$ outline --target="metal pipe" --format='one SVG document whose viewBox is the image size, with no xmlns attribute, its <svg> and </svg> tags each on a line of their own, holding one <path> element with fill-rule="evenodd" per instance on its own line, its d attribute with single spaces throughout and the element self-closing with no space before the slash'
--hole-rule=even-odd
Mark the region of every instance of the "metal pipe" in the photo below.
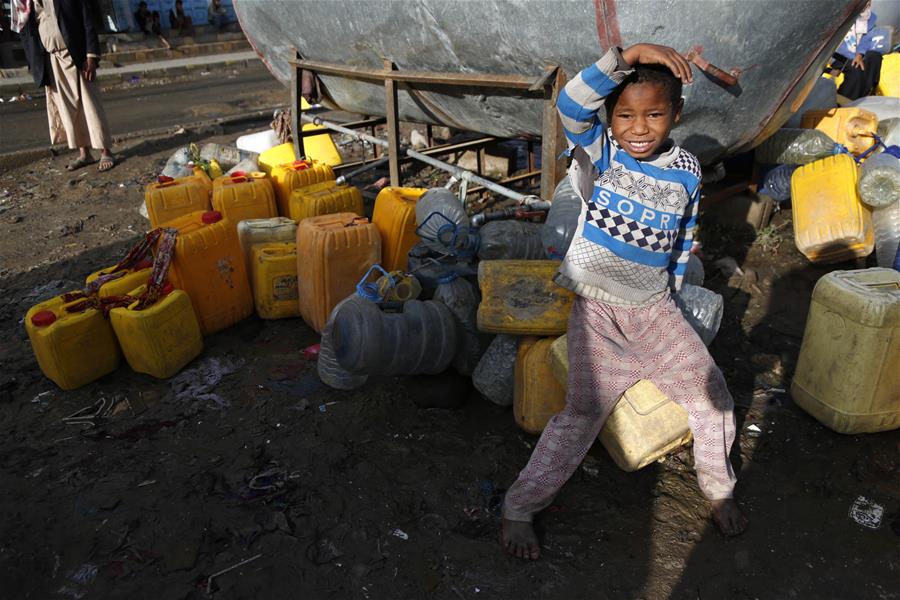
<svg viewBox="0 0 900 600">
<path fill-rule="evenodd" d="M 405 153 L 410 157 L 452 174 L 456 179 L 476 184 L 498 194 L 514 200 L 523 205 L 530 205 L 541 200 L 538 196 L 522 194 L 479 176 L 469 171 L 431 157 L 411 149 L 406 149 Z M 302 114 L 303 120 L 350 136 L 389 149 L 389 141 L 344 127 L 336 123 L 325 120 L 318 117 Z"/>
<path fill-rule="evenodd" d="M 336 184 L 340 185 L 361 174 L 387 164 L 389 158 L 385 157 L 384 158 L 378 159 L 363 165 L 346 174 L 339 176 L 336 180 Z"/>
</svg>

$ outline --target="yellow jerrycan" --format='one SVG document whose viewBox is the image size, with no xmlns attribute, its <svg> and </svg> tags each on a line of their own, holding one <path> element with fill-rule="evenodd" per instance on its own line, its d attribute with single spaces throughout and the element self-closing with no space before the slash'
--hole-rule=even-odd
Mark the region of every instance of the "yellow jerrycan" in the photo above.
<svg viewBox="0 0 900 600">
<path fill-rule="evenodd" d="M 243 220 L 272 218 L 278 215 L 272 183 L 264 173 L 260 172 L 244 173 L 238 172 L 230 175 L 224 175 L 214 180 L 212 192 L 212 207 L 236 226 Z"/>
<path fill-rule="evenodd" d="M 416 221 L 415 208 L 417 200 L 428 190 L 424 188 L 392 187 L 385 187 L 377 195 L 374 207 L 372 221 L 378 229 L 382 240 L 382 266 L 389 272 L 399 270 L 406 271 L 408 264 L 408 252 L 420 239 L 416 232 Z"/>
<path fill-rule="evenodd" d="M 805 112 L 801 119 L 801 127 L 806 128 L 815 128 L 825 133 L 836 142 L 843 145 L 852 153 L 858 155 L 869 149 L 875 142 L 872 136 L 876 133 L 878 122 L 877 114 L 855 107 L 844 107 L 824 110 L 814 110 Z"/>
<path fill-rule="evenodd" d="M 145 202 L 151 228 L 155 228 L 173 219 L 192 212 L 209 210 L 212 185 L 211 181 L 199 168 L 195 174 L 187 177 L 175 178 L 160 176 L 157 181 L 148 185 L 145 189 Z"/>
<path fill-rule="evenodd" d="M 259 317 L 265 319 L 276 319 L 300 317 L 299 305 L 297 267 L 297 251 L 295 242 L 284 242 L 282 243 L 256 244 L 251 250 L 251 282 L 256 310 Z"/>
<path fill-rule="evenodd" d="M 153 264 L 151 259 L 145 259 L 136 264 L 133 268 L 124 269 L 124 275 L 101 284 L 98 289 L 98 295 L 101 297 L 118 296 L 126 295 L 132 290 L 147 282 L 150 276 Z M 112 270 L 116 265 L 101 269 L 90 274 L 86 279 L 86 284 L 89 285 L 96 281 L 103 275 Z"/>
<path fill-rule="evenodd" d="M 550 418 L 565 408 L 565 390 L 552 375 L 549 363 L 549 354 L 554 338 L 541 338 L 530 336 L 522 338 L 519 342 L 515 365 L 513 410 L 515 421 L 524 431 L 540 435 Z"/>
<path fill-rule="evenodd" d="M 477 316 L 478 329 L 484 332 L 526 335 L 560 335 L 566 332 L 569 314 L 575 297 L 574 293 L 554 283 L 553 278 L 561 263 L 554 260 L 483 260 L 478 265 L 478 281 L 482 294 L 482 301 L 479 306 Z"/>
<path fill-rule="evenodd" d="M 289 201 L 289 218 L 299 223 L 309 217 L 327 214 L 351 212 L 365 217 L 363 199 L 359 189 L 354 186 L 344 184 L 340 185 L 330 180 L 319 183 L 298 188 L 291 193 Z"/>
<path fill-rule="evenodd" d="M 310 160 L 297 160 L 272 167 L 269 173 L 273 186 L 279 215 L 283 217 L 290 217 L 290 200 L 291 194 L 295 189 L 320 183 L 335 180 L 335 175 L 330 166 Z"/>
</svg>

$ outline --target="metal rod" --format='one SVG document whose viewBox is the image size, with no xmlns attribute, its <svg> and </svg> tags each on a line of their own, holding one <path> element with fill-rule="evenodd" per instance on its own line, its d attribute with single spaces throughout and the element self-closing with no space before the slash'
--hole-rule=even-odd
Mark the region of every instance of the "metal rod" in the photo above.
<svg viewBox="0 0 900 600">
<path fill-rule="evenodd" d="M 450 173 L 459 180 L 479 185 L 491 191 L 514 200 L 522 204 L 531 204 L 541 199 L 537 196 L 523 194 L 516 192 L 464 169 L 439 160 L 411 149 L 406 149 L 405 152 L 408 156 L 434 167 Z M 320 125 L 358 139 L 364 140 L 389 150 L 389 141 L 343 127 L 335 123 L 311 115 L 303 114 L 302 117 L 305 121 Z"/>
<path fill-rule="evenodd" d="M 340 176 L 335 180 L 338 185 L 345 183 L 352 178 L 366 172 L 385 165 L 389 161 L 388 157 L 384 157 L 363 165 L 346 174 Z"/>
</svg>

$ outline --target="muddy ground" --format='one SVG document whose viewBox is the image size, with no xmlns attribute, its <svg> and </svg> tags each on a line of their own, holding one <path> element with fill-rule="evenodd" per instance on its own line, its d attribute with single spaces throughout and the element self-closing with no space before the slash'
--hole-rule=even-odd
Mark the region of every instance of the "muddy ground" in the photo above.
<svg viewBox="0 0 900 600">
<path fill-rule="evenodd" d="M 159 381 L 123 368 L 77 391 L 61 392 L 37 368 L 21 321 L 29 305 L 79 285 L 87 273 L 114 263 L 148 226 L 137 210 L 146 184 L 173 150 L 188 140 L 232 141 L 241 132 L 231 128 L 134 141 L 116 149 L 127 160 L 106 175 L 90 169 L 73 176 L 62 168 L 71 156 L 48 157 L 0 176 L 0 490 L 0 598 L 254 599 L 259 598 L 594 598 L 665 599 L 900 598 L 900 437 L 897 432 L 846 437 L 827 430 L 793 404 L 788 393 L 813 285 L 827 270 L 854 266 L 813 267 L 793 247 L 789 211 L 781 211 L 762 235 L 705 220 L 703 234 L 708 286 L 726 296 L 726 315 L 711 351 L 723 370 L 738 404 L 739 438 L 733 456 L 740 477 L 737 492 L 751 522 L 740 538 L 725 539 L 709 524 L 707 507 L 697 487 L 689 448 L 634 474 L 618 470 L 599 443 L 538 524 L 545 550 L 541 560 L 527 564 L 503 554 L 497 544 L 501 495 L 527 460 L 536 438 L 517 430 L 510 410 L 491 405 L 457 377 L 374 379 L 357 392 L 324 389 L 303 350 L 318 339 L 300 320 L 263 321 L 254 317 L 206 339 L 203 355 L 188 366 L 187 383 L 199 383 L 215 365 L 228 372 L 204 399 L 179 399 L 186 380 Z M 886 508 L 880 529 L 865 529 L 848 517 L 849 508 L 862 495 Z M 114 407 L 110 416 L 87 425 L 66 424 L 62 418 L 106 398 Z M 733 256 L 746 275 L 721 274 L 712 262 Z"/>
</svg>

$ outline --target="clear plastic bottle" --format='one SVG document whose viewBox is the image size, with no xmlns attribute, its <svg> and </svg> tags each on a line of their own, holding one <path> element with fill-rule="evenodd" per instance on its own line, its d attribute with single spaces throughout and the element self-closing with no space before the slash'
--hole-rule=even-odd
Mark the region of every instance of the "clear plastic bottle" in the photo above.
<svg viewBox="0 0 900 600">
<path fill-rule="evenodd" d="M 873 208 L 886 207 L 900 201 L 900 159 L 889 154 L 881 153 L 867 159 L 859 169 L 858 189 L 861 200 Z"/>
<path fill-rule="evenodd" d="M 877 135 L 882 141 L 884 145 L 888 147 L 893 146 L 900 146 L 900 118 L 895 117 L 879 121 L 877 129 Z"/>
<path fill-rule="evenodd" d="M 463 375 L 470 376 L 481 358 L 484 348 L 482 336 L 477 329 L 477 309 L 481 298 L 477 287 L 454 272 L 441 277 L 434 293 L 433 299 L 446 305 L 454 315 L 458 326 L 458 347 L 452 363 L 457 372 Z"/>
<path fill-rule="evenodd" d="M 816 129 L 803 129 L 781 128 L 763 142 L 756 150 L 756 162 L 764 164 L 806 164 L 833 154 L 837 143 L 826 134 Z"/>
<path fill-rule="evenodd" d="M 361 387 L 368 380 L 368 375 L 356 375 L 341 367 L 337 360 L 333 347 L 332 331 L 336 313 L 347 303 L 369 302 L 353 294 L 335 306 L 323 330 L 321 340 L 317 366 L 318 374 L 323 383 L 335 389 L 350 390 Z"/>
<path fill-rule="evenodd" d="M 473 384 L 480 393 L 494 403 L 501 406 L 512 406 L 514 399 L 515 377 L 515 365 L 518 347 L 518 336 L 498 333 L 488 347 L 472 374 Z"/>
<path fill-rule="evenodd" d="M 712 342 L 719 329 L 723 315 L 724 301 L 721 295 L 705 288 L 689 284 L 684 284 L 681 289 L 674 296 L 674 300 L 688 322 L 707 346 Z"/>
<path fill-rule="evenodd" d="M 551 259 L 562 260 L 566 253 L 577 228 L 582 206 L 582 201 L 575 191 L 568 176 L 565 176 L 559 183 L 554 192 L 550 210 L 541 232 L 541 238 L 547 257 Z"/>
<path fill-rule="evenodd" d="M 191 176 L 193 173 L 193 167 L 189 164 L 191 161 L 190 149 L 186 146 L 178 149 L 168 159 L 164 168 L 160 174 L 164 176 L 175 178 Z"/>
<path fill-rule="evenodd" d="M 479 229 L 480 243 L 478 250 L 478 258 L 482 260 L 531 260 L 544 258 L 544 249 L 541 239 L 542 224 L 513 220 L 499 220 L 488 223 Z"/>
<path fill-rule="evenodd" d="M 351 373 L 361 375 L 404 375 L 440 373 L 448 367 L 457 351 L 457 328 L 453 315 L 447 307 L 441 302 L 410 300 L 402 304 L 402 312 L 390 312 L 369 301 L 347 303 L 335 312 L 332 333 L 332 339 L 335 355 L 340 366 Z"/>
<path fill-rule="evenodd" d="M 468 218 L 462 203 L 454 193 L 444 188 L 431 188 L 416 201 L 416 213 L 417 233 L 424 243 L 434 251 L 455 254 L 470 252 L 475 248 L 472 239 L 474 233 L 469 227 Z"/>
<path fill-rule="evenodd" d="M 702 261 L 693 253 L 689 255 L 688 261 L 683 279 L 683 285 L 688 284 L 698 286 L 702 286 L 705 280 L 705 270 Z"/>
<path fill-rule="evenodd" d="M 876 208 L 872 212 L 872 219 L 874 232 L 876 257 L 878 267 L 892 268 L 900 243 L 900 201 L 895 201 L 892 205 Z"/>
<path fill-rule="evenodd" d="M 791 177 L 797 165 L 782 164 L 767 172 L 762 179 L 762 185 L 759 192 L 767 195 L 779 203 L 784 202 L 790 199 L 791 191 Z"/>
</svg>

